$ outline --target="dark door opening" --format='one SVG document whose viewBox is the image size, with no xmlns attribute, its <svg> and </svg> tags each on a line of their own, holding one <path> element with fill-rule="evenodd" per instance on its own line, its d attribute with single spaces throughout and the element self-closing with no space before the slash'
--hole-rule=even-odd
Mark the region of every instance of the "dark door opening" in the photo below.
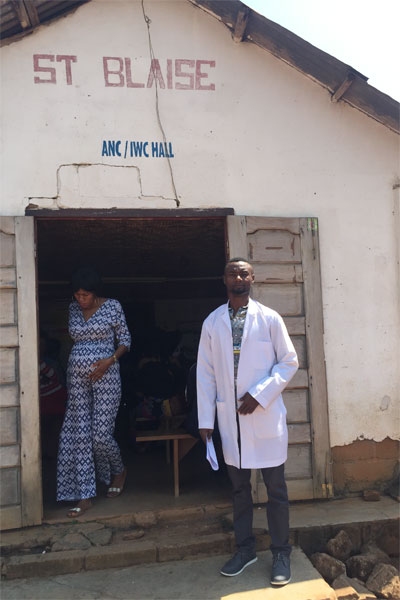
<svg viewBox="0 0 400 600">
<path fill-rule="evenodd" d="M 121 376 L 123 387 L 123 397 L 116 423 L 115 433 L 128 469 L 128 478 L 123 495 L 116 499 L 105 499 L 105 492 L 99 487 L 96 503 L 103 502 L 103 509 L 124 510 L 122 502 L 133 510 L 157 508 L 158 504 L 174 504 L 172 469 L 166 462 L 165 442 L 136 445 L 135 432 L 142 428 L 157 428 L 167 412 L 170 419 L 176 417 L 175 425 L 184 426 L 184 391 L 189 368 L 195 361 L 202 322 L 209 312 L 225 301 L 225 291 L 221 277 L 225 262 L 225 221 L 224 217 L 202 218 L 96 219 L 37 219 L 39 321 L 42 336 L 62 379 L 66 369 L 68 356 L 72 343 L 68 334 L 68 306 L 71 300 L 70 278 L 73 271 L 81 265 L 93 265 L 103 278 L 105 296 L 118 299 L 122 304 L 132 336 L 132 350 L 121 361 Z M 219 501 L 226 498 L 227 487 L 223 473 L 213 473 L 204 459 L 204 449 L 199 442 L 182 461 L 180 471 L 181 504 L 195 504 Z M 44 409 L 41 420 L 44 508 L 45 519 L 64 515 L 66 506 L 55 501 L 56 477 L 56 455 L 62 416 L 56 409 L 53 415 Z M 158 384 L 159 398 L 152 393 L 153 405 L 148 419 L 146 402 L 149 394 L 139 388 L 141 365 L 158 360 L 168 369 L 168 382 L 163 380 L 162 370 L 148 370 L 147 378 Z"/>
</svg>

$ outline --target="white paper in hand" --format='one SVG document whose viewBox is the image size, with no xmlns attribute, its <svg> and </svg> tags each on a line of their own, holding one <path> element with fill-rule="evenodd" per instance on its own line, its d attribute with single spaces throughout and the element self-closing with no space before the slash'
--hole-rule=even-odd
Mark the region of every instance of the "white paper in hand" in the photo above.
<svg viewBox="0 0 400 600">
<path fill-rule="evenodd" d="M 210 464 L 213 470 L 218 470 L 219 468 L 218 462 L 212 438 L 210 439 L 207 438 L 206 451 L 206 457 Z"/>
</svg>

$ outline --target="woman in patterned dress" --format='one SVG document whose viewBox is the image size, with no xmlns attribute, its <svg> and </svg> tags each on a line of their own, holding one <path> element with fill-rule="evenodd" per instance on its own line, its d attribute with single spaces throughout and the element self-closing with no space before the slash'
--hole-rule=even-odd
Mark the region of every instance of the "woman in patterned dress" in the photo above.
<svg viewBox="0 0 400 600">
<path fill-rule="evenodd" d="M 101 279 L 92 268 L 80 268 L 72 277 L 73 302 L 69 305 L 69 332 L 74 342 L 68 361 L 67 377 L 68 399 L 64 421 L 60 437 L 57 470 L 57 501 L 74 501 L 78 504 L 68 512 L 68 517 L 76 517 L 87 511 L 92 505 L 92 500 L 96 495 L 96 477 L 109 486 L 107 497 L 116 497 L 122 492 L 126 477 L 126 469 L 122 462 L 119 448 L 113 436 L 115 421 L 121 398 L 121 384 L 118 359 L 130 348 L 131 337 L 127 327 L 123 310 L 118 300 L 100 297 Z"/>
</svg>

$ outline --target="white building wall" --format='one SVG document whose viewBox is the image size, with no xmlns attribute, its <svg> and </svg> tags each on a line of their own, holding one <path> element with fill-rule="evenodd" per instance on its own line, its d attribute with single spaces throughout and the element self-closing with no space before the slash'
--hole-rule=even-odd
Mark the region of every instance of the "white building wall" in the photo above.
<svg viewBox="0 0 400 600">
<path fill-rule="evenodd" d="M 362 438 L 377 440 L 398 437 L 399 367 L 400 341 L 398 267 L 398 235 L 393 188 L 398 181 L 399 137 L 381 124 L 343 103 L 331 103 L 328 91 L 273 56 L 250 43 L 234 44 L 228 29 L 211 16 L 183 1 L 144 0 L 153 51 L 161 66 L 166 89 L 158 89 L 158 112 L 167 141 L 171 146 L 170 170 L 167 158 L 129 156 L 130 142 L 162 141 L 154 85 L 146 87 L 150 69 L 149 36 L 139 0 L 94 0 L 71 14 L 2 49 L 2 171 L 1 214 L 23 215 L 28 204 L 46 208 L 175 208 L 177 204 L 172 183 L 171 170 L 181 208 L 233 207 L 237 214 L 272 216 L 316 216 L 319 220 L 331 445 L 343 445 Z M 215 61 L 215 66 L 199 63 L 199 69 L 209 77 L 199 79 L 198 86 L 215 85 L 215 89 L 176 89 L 176 83 L 190 85 L 192 79 L 173 76 L 170 84 L 166 67 L 171 64 L 173 73 L 176 59 Z M 102 57 L 130 58 L 132 83 L 143 83 L 145 87 L 127 87 L 126 64 L 124 60 L 124 86 L 106 87 Z M 39 59 L 38 65 L 55 68 L 56 83 L 35 83 L 35 77 L 46 80 L 51 74 L 34 71 L 34 55 L 49 54 L 55 59 Z M 102 140 L 121 140 L 122 157 L 102 156 Z M 70 85 L 67 80 L 65 55 L 77 57 L 71 65 Z M 192 62 L 180 67 L 193 74 Z M 115 74 L 109 82 L 123 81 Z M 127 140 L 128 156 L 123 158 Z"/>
</svg>

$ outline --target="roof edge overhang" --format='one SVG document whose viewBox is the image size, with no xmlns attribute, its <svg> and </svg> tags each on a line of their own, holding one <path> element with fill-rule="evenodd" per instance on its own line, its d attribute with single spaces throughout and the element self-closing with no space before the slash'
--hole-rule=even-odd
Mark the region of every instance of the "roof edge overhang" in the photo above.
<svg viewBox="0 0 400 600">
<path fill-rule="evenodd" d="M 192 5 L 202 9 L 223 23 L 231 31 L 234 42 L 250 42 L 269 52 L 325 88 L 330 94 L 333 102 L 342 101 L 359 110 L 396 133 L 400 133 L 400 103 L 386 94 L 368 84 L 368 78 L 351 67 L 307 42 L 278 24 L 257 13 L 239 0 L 188 0 Z M 0 0 L 2 35 L 1 45 L 12 43 L 31 33 L 42 25 L 49 24 L 73 11 L 91 0 L 52 0 L 51 4 L 43 0 Z"/>
<path fill-rule="evenodd" d="M 192 4 L 200 8 L 219 20 L 232 31 L 232 36 L 235 41 L 245 41 L 253 43 L 262 48 L 318 83 L 330 93 L 333 102 L 341 100 L 379 122 L 396 133 L 400 133 L 400 103 L 386 94 L 368 84 L 368 78 L 357 71 L 350 66 L 314 46 L 295 34 L 251 9 L 239 0 L 188 0 Z"/>
</svg>

